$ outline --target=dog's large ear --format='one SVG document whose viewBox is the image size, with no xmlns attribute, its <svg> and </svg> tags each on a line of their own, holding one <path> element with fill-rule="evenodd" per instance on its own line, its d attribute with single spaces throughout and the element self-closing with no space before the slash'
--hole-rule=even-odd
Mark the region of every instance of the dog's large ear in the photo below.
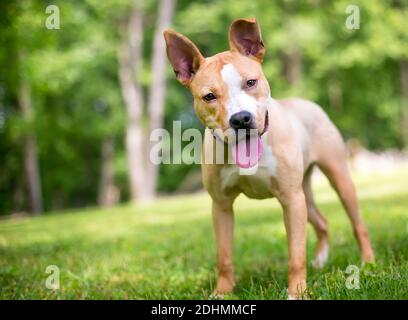
<svg viewBox="0 0 408 320">
<path fill-rule="evenodd" d="M 198 49 L 193 42 L 183 35 L 179 33 L 168 29 L 164 31 L 164 37 L 166 42 L 167 50 L 167 55 L 170 62 L 171 63 L 177 79 L 184 85 L 188 87 L 192 79 L 192 78 L 199 68 L 201 63 L 203 62 L 204 58 Z"/>
<path fill-rule="evenodd" d="M 262 39 L 260 28 L 255 18 L 250 19 L 239 19 L 234 21 L 231 25 L 229 31 L 229 42 L 231 51 L 237 51 L 244 55 L 251 57 L 260 62 L 263 60 L 265 53 L 265 48 Z"/>
</svg>

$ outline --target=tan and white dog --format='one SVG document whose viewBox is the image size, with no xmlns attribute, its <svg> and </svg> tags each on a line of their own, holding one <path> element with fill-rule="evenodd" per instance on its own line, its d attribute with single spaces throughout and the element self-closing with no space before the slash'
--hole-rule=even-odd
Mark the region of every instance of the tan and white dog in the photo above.
<svg viewBox="0 0 408 320">
<path fill-rule="evenodd" d="M 312 224 L 318 238 L 317 255 L 314 261 L 315 266 L 322 267 L 328 258 L 328 228 L 326 220 L 316 207 L 311 188 L 311 175 L 313 166 L 317 165 L 327 177 L 339 196 L 352 224 L 361 252 L 362 262 L 371 262 L 375 259 L 366 228 L 360 216 L 355 189 L 347 167 L 345 146 L 340 134 L 323 110 L 312 102 L 296 98 L 277 100 L 271 98 L 269 85 L 263 73 L 261 64 L 264 58 L 265 50 L 259 26 L 255 19 L 240 19 L 233 22 L 229 31 L 230 50 L 205 58 L 189 39 L 171 29 L 164 32 L 168 56 L 178 80 L 191 91 L 197 116 L 206 127 L 203 154 L 213 150 L 214 140 L 232 152 L 235 164 L 202 164 L 202 173 L 204 186 L 212 198 L 213 218 L 217 247 L 217 265 L 218 275 L 215 294 L 224 294 L 232 291 L 235 285 L 232 260 L 233 244 L 233 201 L 241 192 L 251 198 L 260 199 L 276 197 L 283 208 L 288 245 L 288 298 L 302 298 L 306 288 L 306 240 L 307 220 Z M 237 129 L 257 129 L 257 134 L 249 134 L 239 141 L 228 143 L 230 135 L 214 135 L 214 129 L 220 129 L 224 132 L 230 132 Z M 240 160 L 249 144 L 257 145 L 258 152 Z M 242 174 L 242 170 L 250 170 L 253 166 L 258 169 L 252 174 Z"/>
</svg>

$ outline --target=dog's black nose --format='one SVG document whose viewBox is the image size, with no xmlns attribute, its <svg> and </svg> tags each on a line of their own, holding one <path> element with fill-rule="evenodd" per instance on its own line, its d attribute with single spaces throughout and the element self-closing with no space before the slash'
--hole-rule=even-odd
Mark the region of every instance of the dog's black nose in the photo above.
<svg viewBox="0 0 408 320">
<path fill-rule="evenodd" d="M 229 121 L 231 128 L 238 130 L 239 129 L 252 129 L 253 117 L 251 113 L 247 111 L 241 111 L 232 115 Z"/>
</svg>

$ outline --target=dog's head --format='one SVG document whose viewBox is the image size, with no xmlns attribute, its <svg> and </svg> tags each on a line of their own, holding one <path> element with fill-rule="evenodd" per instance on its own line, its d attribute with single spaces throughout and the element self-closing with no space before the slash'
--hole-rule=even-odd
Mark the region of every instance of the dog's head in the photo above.
<svg viewBox="0 0 408 320">
<path fill-rule="evenodd" d="M 171 30 L 165 30 L 164 35 L 167 46 L 167 54 L 178 80 L 191 91 L 194 98 L 194 105 L 197 116 L 205 126 L 211 129 L 216 129 L 216 136 L 226 142 L 237 137 L 237 131 L 246 133 L 242 139 L 242 145 L 254 142 L 258 147 L 261 143 L 260 136 L 266 131 L 268 124 L 267 102 L 270 95 L 269 85 L 263 73 L 261 64 L 265 54 L 265 50 L 259 26 L 255 19 L 238 19 L 231 24 L 229 32 L 229 50 L 207 58 L 203 56 L 193 42 L 181 34 Z M 239 153 L 239 141 L 235 141 L 235 151 Z M 242 166 L 252 166 L 243 163 Z M 260 157 L 260 152 L 256 156 Z"/>
</svg>

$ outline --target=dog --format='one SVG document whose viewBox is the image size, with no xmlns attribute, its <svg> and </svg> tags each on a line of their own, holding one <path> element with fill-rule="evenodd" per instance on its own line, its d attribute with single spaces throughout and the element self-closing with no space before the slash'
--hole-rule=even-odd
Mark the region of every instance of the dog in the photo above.
<svg viewBox="0 0 408 320">
<path fill-rule="evenodd" d="M 360 250 L 363 263 L 374 261 L 374 253 L 371 246 L 367 229 L 360 216 L 355 189 L 348 170 L 345 144 L 338 130 L 323 110 L 316 103 L 298 98 L 291 98 L 278 100 L 271 97 L 269 84 L 262 70 L 262 63 L 265 53 L 265 49 L 257 19 L 237 19 L 229 27 L 229 50 L 210 57 L 205 58 L 194 43 L 183 35 L 170 29 L 164 31 L 167 55 L 177 78 L 193 94 L 195 112 L 205 127 L 203 150 L 204 155 L 212 152 L 214 144 L 222 144 L 232 156 L 234 163 L 202 163 L 202 183 L 212 199 L 212 212 L 216 241 L 217 282 L 214 294 L 223 295 L 232 291 L 235 285 L 232 260 L 233 250 L 234 199 L 243 192 L 248 198 L 262 199 L 276 197 L 282 206 L 288 246 L 288 299 L 303 299 L 306 295 L 306 240 L 307 220 L 312 224 L 318 240 L 316 258 L 312 261 L 315 267 L 322 268 L 328 258 L 329 251 L 327 222 L 316 206 L 311 189 L 311 178 L 313 167 L 317 165 L 326 176 L 337 193 L 350 219 Z M 242 139 L 237 138 L 239 129 L 246 132 Z M 249 145 L 254 145 L 257 152 L 248 153 Z M 255 130 L 256 134 L 248 133 Z"/>
</svg>

